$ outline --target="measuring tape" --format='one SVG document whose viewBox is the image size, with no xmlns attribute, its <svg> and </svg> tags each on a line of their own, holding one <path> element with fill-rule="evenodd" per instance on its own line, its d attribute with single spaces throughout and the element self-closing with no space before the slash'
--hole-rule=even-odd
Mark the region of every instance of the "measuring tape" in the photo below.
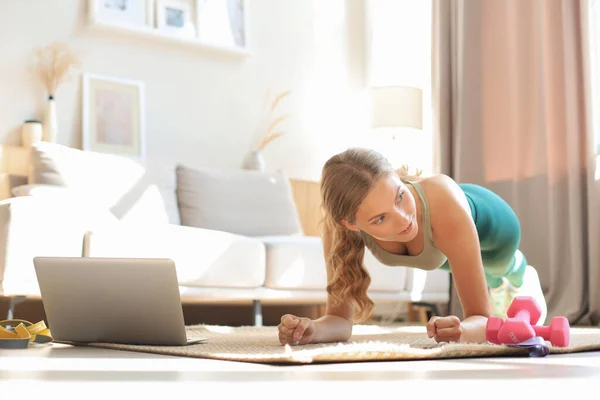
<svg viewBox="0 0 600 400">
<path fill-rule="evenodd" d="M 11 319 L 9 320 L 0 321 L 0 348 L 13 349 L 23 349 L 27 348 L 30 342 L 41 343 L 47 343 L 53 340 L 50 331 L 45 324 L 44 321 L 40 321 L 34 324 L 28 321 L 19 319 Z"/>
</svg>

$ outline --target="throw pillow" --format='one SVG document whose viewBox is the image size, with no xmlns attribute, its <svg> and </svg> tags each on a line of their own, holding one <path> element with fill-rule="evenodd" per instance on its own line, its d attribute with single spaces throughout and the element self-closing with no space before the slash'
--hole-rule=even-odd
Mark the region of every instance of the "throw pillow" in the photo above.
<svg viewBox="0 0 600 400">
<path fill-rule="evenodd" d="M 81 150 L 50 142 L 40 142 L 31 148 L 31 164 L 29 178 L 29 185 L 51 185 L 61 187 L 66 187 L 97 205 L 107 208 L 118 218 L 123 222 L 142 223 L 169 223 L 162 198 L 158 189 L 142 164 L 128 158 L 111 154 Z M 41 187 L 33 187 L 28 190 L 35 192 L 39 192 Z"/>
<path fill-rule="evenodd" d="M 292 235 L 303 235 L 302 227 L 294 201 L 291 186 L 287 177 L 282 173 L 266 173 L 257 171 L 237 170 L 218 170 L 206 168 L 198 169 L 177 165 L 177 193 L 180 217 L 182 225 L 222 231 L 249 236 Z"/>
<path fill-rule="evenodd" d="M 15 187 L 27 184 L 28 177 L 25 175 L 21 175 L 2 173 L 0 176 L 0 200 L 3 200 L 12 197 L 12 191 Z"/>
</svg>

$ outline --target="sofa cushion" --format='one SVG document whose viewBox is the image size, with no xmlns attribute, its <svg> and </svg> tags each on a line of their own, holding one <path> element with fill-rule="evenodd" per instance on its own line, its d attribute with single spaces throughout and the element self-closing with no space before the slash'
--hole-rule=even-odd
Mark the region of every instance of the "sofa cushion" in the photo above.
<svg viewBox="0 0 600 400">
<path fill-rule="evenodd" d="M 325 290 L 327 279 L 322 246 L 320 238 L 308 236 L 272 237 L 259 237 L 266 245 L 266 275 L 265 286 L 274 289 L 314 289 Z"/>
<path fill-rule="evenodd" d="M 327 282 L 326 269 L 322 243 L 320 237 L 303 236 L 305 237 L 259 237 L 266 245 L 266 275 L 265 286 L 274 289 L 316 289 L 325 290 Z M 369 251 L 365 249 L 364 263 L 371 276 L 372 280 L 369 290 L 374 291 L 395 292 L 404 291 L 406 283 L 406 268 L 395 268 L 385 266 L 377 261 Z"/>
<path fill-rule="evenodd" d="M 182 225 L 224 231 L 237 234 L 251 236 L 284 235 L 302 235 L 302 227 L 294 201 L 291 186 L 286 176 L 280 172 L 275 173 L 241 170 L 196 169 L 177 165 L 177 195 Z"/>
<path fill-rule="evenodd" d="M 438 269 L 430 271 L 423 270 L 415 268 L 408 268 L 406 276 L 407 276 L 406 290 L 410 293 L 412 300 L 419 301 L 425 298 L 429 301 L 437 301 L 441 302 L 448 301 L 450 290 L 450 273 L 446 270 Z"/>
<path fill-rule="evenodd" d="M 179 282 L 181 286 L 204 287 L 251 288 L 263 286 L 265 277 L 265 247 L 261 241 L 251 238 L 218 231 L 174 225 L 140 228 L 124 225 L 117 229 L 97 230 L 87 234 L 85 238 L 84 255 L 96 257 L 171 258 L 175 263 Z"/>
<path fill-rule="evenodd" d="M 140 224 L 169 223 L 169 217 L 166 212 L 164 201 L 156 184 L 143 165 L 131 159 L 116 155 L 81 150 L 54 143 L 40 142 L 31 148 L 31 162 L 28 185 L 51 185 L 69 188 L 80 197 L 99 206 L 108 208 L 120 221 Z M 25 193 L 26 189 L 22 188 L 18 193 Z M 48 190 L 38 193 L 48 193 Z"/>
</svg>

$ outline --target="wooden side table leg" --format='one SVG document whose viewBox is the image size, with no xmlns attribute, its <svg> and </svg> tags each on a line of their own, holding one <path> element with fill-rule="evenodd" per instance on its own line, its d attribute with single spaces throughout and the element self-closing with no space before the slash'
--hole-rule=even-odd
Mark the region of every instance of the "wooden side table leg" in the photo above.
<svg viewBox="0 0 600 400">
<path fill-rule="evenodd" d="M 415 310 L 412 302 L 409 302 L 408 305 L 408 322 L 415 322 L 414 315 Z"/>
<path fill-rule="evenodd" d="M 429 320 L 428 315 L 427 308 L 423 307 L 419 307 L 419 322 L 423 324 L 427 324 L 428 320 Z"/>
</svg>

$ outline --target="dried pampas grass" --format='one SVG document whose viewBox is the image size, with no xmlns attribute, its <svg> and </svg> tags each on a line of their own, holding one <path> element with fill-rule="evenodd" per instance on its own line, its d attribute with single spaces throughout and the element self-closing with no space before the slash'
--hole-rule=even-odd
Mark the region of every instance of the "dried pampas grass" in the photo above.
<svg viewBox="0 0 600 400">
<path fill-rule="evenodd" d="M 56 91 L 60 84 L 70 78 L 71 73 L 80 66 L 80 62 L 67 44 L 58 42 L 53 43 L 41 48 L 36 51 L 37 69 L 37 73 L 50 97 L 54 97 Z"/>
<path fill-rule="evenodd" d="M 264 135 L 257 148 L 257 151 L 261 151 L 265 149 L 267 145 L 276 139 L 284 135 L 285 131 L 279 131 L 275 132 L 275 128 L 279 126 L 280 124 L 291 116 L 290 114 L 283 114 L 273 119 L 273 115 L 278 106 L 285 98 L 291 94 L 291 90 L 282 91 L 272 98 L 271 100 L 270 95 L 271 92 L 269 88 L 266 93 L 265 98 L 264 108 L 267 115 L 267 123 Z"/>
</svg>

